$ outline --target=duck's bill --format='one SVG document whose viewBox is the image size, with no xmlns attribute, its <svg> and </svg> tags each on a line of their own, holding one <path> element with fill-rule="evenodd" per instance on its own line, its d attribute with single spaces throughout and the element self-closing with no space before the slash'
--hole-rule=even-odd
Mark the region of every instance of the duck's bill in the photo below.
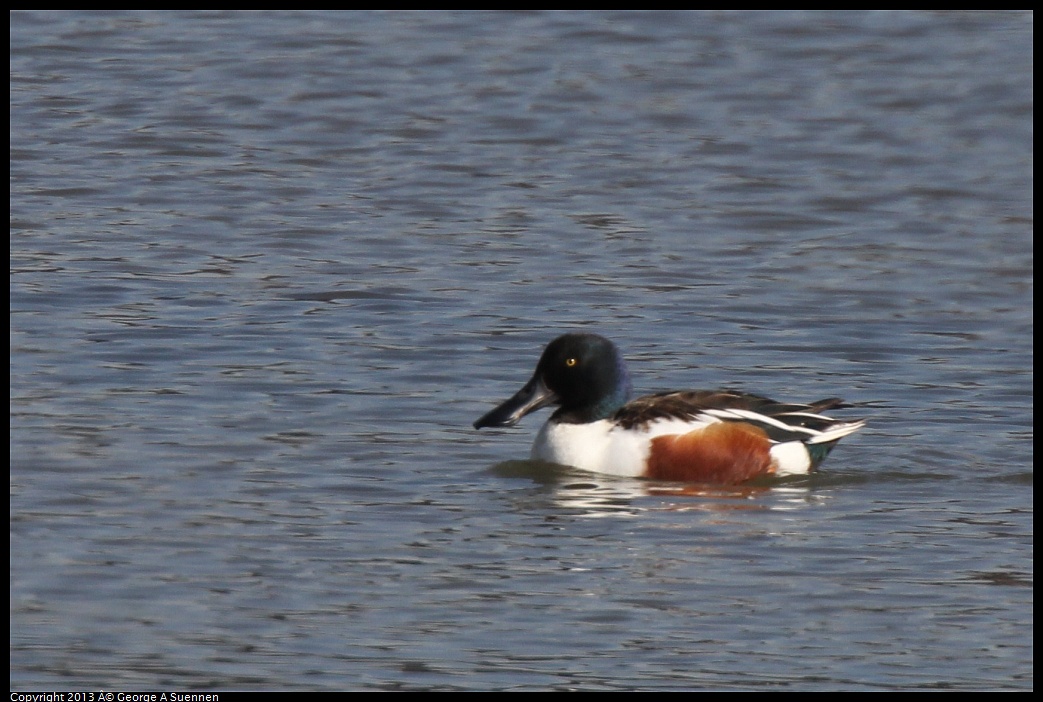
<svg viewBox="0 0 1043 702">
<path fill-rule="evenodd" d="M 546 386 L 540 378 L 534 377 L 519 391 L 512 397 L 474 422 L 474 428 L 479 429 L 485 427 L 506 427 L 515 425 L 525 415 L 548 405 L 555 404 L 558 400 L 557 396 Z"/>
</svg>

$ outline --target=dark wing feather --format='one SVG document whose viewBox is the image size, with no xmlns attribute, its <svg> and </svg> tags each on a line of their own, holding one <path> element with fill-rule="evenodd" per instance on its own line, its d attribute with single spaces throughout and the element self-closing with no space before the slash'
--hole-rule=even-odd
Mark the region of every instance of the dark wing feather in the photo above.
<svg viewBox="0 0 1043 702">
<path fill-rule="evenodd" d="M 754 412 L 790 425 L 820 430 L 836 422 L 819 414 L 823 411 L 845 406 L 840 398 L 828 398 L 808 404 L 782 403 L 757 395 L 723 390 L 700 391 L 663 392 L 636 398 L 617 411 L 613 419 L 627 429 L 644 426 L 653 421 L 661 419 L 692 419 L 707 410 L 738 409 Z"/>
</svg>

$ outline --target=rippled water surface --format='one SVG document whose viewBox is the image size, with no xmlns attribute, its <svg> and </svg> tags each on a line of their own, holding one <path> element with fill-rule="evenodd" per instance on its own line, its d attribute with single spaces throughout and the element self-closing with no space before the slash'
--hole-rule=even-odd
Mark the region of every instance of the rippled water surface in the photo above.
<svg viewBox="0 0 1043 702">
<path fill-rule="evenodd" d="M 15 13 L 10 16 L 11 689 L 341 689 L 362 690 L 1029 689 L 1033 688 L 1032 15 L 1020 13 Z M 797 401 L 844 395 L 871 423 L 839 446 L 818 476 L 728 491 L 602 478 L 524 461 L 542 416 L 513 429 L 475 432 L 470 423 L 525 382 L 543 344 L 564 330 L 599 330 L 625 349 L 638 391 L 727 386 Z"/>
</svg>

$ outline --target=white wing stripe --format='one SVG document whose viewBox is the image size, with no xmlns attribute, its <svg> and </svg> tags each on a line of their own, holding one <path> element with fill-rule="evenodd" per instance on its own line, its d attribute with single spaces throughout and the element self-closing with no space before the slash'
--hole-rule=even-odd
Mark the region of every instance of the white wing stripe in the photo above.
<svg viewBox="0 0 1043 702">
<path fill-rule="evenodd" d="M 749 410 L 737 409 L 707 409 L 702 413 L 720 419 L 737 419 L 755 422 L 774 427 L 796 434 L 805 434 L 808 438 L 802 441 L 808 444 L 819 444 L 833 442 L 856 431 L 864 426 L 866 420 L 860 420 L 852 422 L 838 422 L 829 426 L 824 430 L 817 430 L 806 427 L 790 425 L 775 418 L 766 416 Z M 830 419 L 817 415 L 800 415 L 826 419 Z"/>
<path fill-rule="evenodd" d="M 819 433 L 821 434 L 806 443 L 813 444 L 827 443 L 838 440 L 862 428 L 865 424 L 865 420 L 859 420 L 857 421 L 837 424 L 830 427 L 825 431 Z"/>
<path fill-rule="evenodd" d="M 752 411 L 739 409 L 724 410 L 714 409 L 704 410 L 704 413 L 723 419 L 739 419 L 761 423 L 791 432 L 806 434 L 811 437 L 816 437 L 823 433 L 816 430 L 804 427 L 790 425 L 771 417 L 766 416 Z"/>
</svg>

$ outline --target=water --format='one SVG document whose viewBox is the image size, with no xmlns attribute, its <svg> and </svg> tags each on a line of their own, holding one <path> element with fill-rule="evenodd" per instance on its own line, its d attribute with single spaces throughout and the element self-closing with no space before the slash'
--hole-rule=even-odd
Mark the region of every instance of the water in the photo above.
<svg viewBox="0 0 1043 702">
<path fill-rule="evenodd" d="M 11 15 L 11 654 L 11 689 L 351 689 L 355 690 L 1032 689 L 1032 434 L 1032 14 L 1020 13 L 17 13 Z M 556 470 L 524 461 L 543 413 L 512 430 L 475 433 L 470 423 L 525 382 L 543 344 L 564 330 L 596 329 L 625 349 L 638 391 L 727 386 L 795 400 L 844 395 L 871 424 L 839 446 L 818 476 L 741 490 L 702 491 Z"/>
</svg>

